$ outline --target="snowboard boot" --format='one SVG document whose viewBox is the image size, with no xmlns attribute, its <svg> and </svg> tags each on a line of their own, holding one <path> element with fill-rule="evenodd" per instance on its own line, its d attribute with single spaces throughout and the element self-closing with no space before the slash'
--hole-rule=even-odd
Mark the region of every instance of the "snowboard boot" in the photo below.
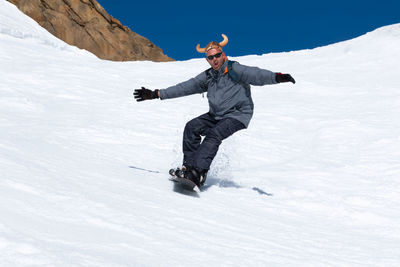
<svg viewBox="0 0 400 267">
<path fill-rule="evenodd" d="M 199 171 L 196 169 L 192 167 L 193 168 L 187 168 L 186 172 L 185 170 L 184 173 L 184 177 L 190 180 L 196 184 L 199 188 L 204 185 L 207 175 L 207 170 Z"/>
</svg>

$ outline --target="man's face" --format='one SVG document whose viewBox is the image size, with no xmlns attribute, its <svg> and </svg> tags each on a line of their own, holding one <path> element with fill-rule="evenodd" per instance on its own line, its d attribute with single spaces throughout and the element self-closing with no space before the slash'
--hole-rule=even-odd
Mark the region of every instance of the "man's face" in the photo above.
<svg viewBox="0 0 400 267">
<path fill-rule="evenodd" d="M 225 60 L 225 53 L 220 50 L 221 49 L 211 48 L 206 54 L 206 59 L 207 61 L 214 70 L 218 70 L 221 67 Z"/>
</svg>

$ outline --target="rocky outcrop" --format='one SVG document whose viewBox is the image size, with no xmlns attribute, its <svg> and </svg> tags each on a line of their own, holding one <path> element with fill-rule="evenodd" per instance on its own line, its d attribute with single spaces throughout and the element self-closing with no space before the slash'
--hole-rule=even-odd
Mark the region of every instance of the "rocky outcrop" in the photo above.
<svg viewBox="0 0 400 267">
<path fill-rule="evenodd" d="M 174 60 L 163 54 L 162 50 L 147 39 L 133 32 L 127 27 L 122 25 L 120 21 L 109 15 L 100 5 L 96 0 L 7 0 L 17 6 L 21 11 L 35 20 L 43 27 L 55 36 L 69 44 L 89 51 L 102 59 L 121 61 L 140 60 L 163 61 L 169 61 Z"/>
</svg>

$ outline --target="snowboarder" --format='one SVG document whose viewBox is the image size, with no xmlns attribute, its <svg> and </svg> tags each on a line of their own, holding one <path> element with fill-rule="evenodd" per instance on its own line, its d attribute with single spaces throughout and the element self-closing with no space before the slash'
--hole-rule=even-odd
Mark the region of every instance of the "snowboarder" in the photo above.
<svg viewBox="0 0 400 267">
<path fill-rule="evenodd" d="M 207 173 L 222 141 L 241 129 L 247 128 L 253 114 L 253 103 L 250 90 L 250 84 L 259 86 L 284 82 L 295 82 L 294 78 L 289 74 L 276 73 L 268 70 L 242 65 L 237 62 L 229 61 L 222 49 L 228 42 L 226 35 L 222 34 L 223 41 L 219 42 L 211 41 L 204 49 L 198 44 L 196 48 L 198 52 L 206 54 L 206 61 L 210 64 L 211 68 L 186 81 L 164 89 L 149 90 L 145 88 L 135 89 L 134 96 L 137 101 L 149 100 L 158 98 L 162 100 L 206 92 L 209 104 L 209 112 L 191 120 L 186 124 L 183 135 L 183 167 L 177 170 L 177 174 L 192 181 L 199 187 L 203 185 L 206 179 Z M 201 143 L 201 135 L 205 137 Z"/>
</svg>

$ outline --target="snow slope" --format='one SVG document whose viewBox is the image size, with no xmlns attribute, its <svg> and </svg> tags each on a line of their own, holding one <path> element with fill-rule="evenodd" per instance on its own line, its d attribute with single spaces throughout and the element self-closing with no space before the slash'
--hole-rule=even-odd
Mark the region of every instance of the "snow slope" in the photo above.
<svg viewBox="0 0 400 267">
<path fill-rule="evenodd" d="M 180 192 L 168 179 L 167 170 L 181 162 L 181 131 L 188 120 L 207 111 L 207 100 L 199 95 L 164 101 L 159 100 L 136 103 L 132 96 L 133 89 L 141 86 L 164 88 L 194 76 L 209 67 L 204 59 L 168 63 L 134 62 L 119 63 L 99 60 L 88 52 L 71 47 L 52 36 L 6 1 L 0 1 L 0 266 L 337 266 L 398 266 L 400 262 L 400 118 L 400 24 L 383 27 L 353 40 L 311 50 L 235 58 L 241 63 L 293 74 L 298 83 L 251 88 L 255 105 L 255 115 L 248 129 L 237 133 L 222 144 L 204 191 L 197 195 Z"/>
</svg>

